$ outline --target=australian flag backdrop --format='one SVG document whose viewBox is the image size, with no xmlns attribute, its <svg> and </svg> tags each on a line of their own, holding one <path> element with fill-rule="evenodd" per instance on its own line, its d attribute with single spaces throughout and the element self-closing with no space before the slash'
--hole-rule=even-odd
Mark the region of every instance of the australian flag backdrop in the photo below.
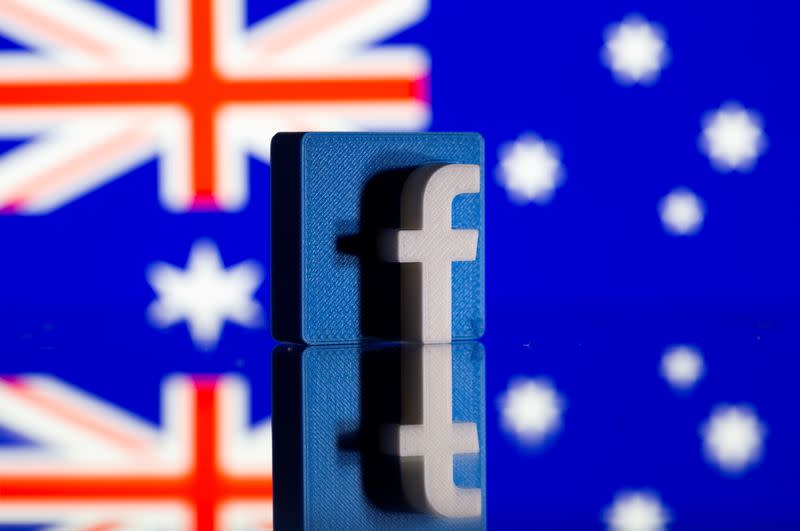
<svg viewBox="0 0 800 531">
<path fill-rule="evenodd" d="M 800 346 L 800 177 L 800 76 L 797 72 L 799 5 L 790 2 L 365 0 L 0 0 L 0 529 L 95 530 L 239 530 L 272 528 L 269 292 L 269 225 L 269 139 L 278 130 L 479 131 L 486 145 L 487 403 L 488 524 L 490 529 L 653 531 L 666 530 L 800 530 L 800 430 L 797 389 Z"/>
</svg>

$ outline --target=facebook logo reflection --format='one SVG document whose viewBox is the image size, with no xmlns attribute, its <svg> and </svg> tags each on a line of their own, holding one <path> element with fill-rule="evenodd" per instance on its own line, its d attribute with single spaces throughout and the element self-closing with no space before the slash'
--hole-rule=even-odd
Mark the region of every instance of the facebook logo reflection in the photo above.
<svg viewBox="0 0 800 531">
<path fill-rule="evenodd" d="M 400 457 L 403 488 L 407 499 L 418 509 L 450 518 L 476 517 L 481 515 L 482 499 L 480 488 L 460 488 L 454 484 L 454 456 L 461 454 L 478 454 L 481 448 L 476 422 L 453 422 L 452 344 L 406 346 L 401 359 L 403 396 L 401 412 L 401 424 L 387 426 L 384 433 L 386 452 Z"/>
<path fill-rule="evenodd" d="M 273 463 L 276 529 L 362 529 L 469 530 L 485 528 L 484 450 L 484 349 L 480 343 L 468 342 L 452 344 L 383 347 L 278 345 L 273 353 L 273 442 L 276 458 Z"/>
</svg>

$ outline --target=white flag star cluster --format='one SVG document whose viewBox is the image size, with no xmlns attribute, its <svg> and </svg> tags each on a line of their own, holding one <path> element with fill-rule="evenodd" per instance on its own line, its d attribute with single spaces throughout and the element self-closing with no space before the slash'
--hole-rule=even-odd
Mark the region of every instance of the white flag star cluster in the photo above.
<svg viewBox="0 0 800 531">
<path fill-rule="evenodd" d="M 713 170 L 704 175 L 679 175 L 681 181 L 693 183 L 692 179 L 707 179 L 695 187 L 724 186 L 717 173 L 748 172 L 753 170 L 768 145 L 761 114 L 736 102 L 729 102 L 703 115 L 697 145 L 709 161 Z M 637 85 L 649 87 L 639 93 L 643 98 L 658 91 L 657 83 L 672 60 L 672 55 L 666 32 L 661 26 L 636 13 L 606 27 L 600 56 L 618 84 L 627 87 Z M 500 146 L 496 175 L 498 183 L 505 188 L 510 199 L 517 204 L 537 203 L 543 205 L 551 201 L 557 188 L 563 184 L 565 172 L 559 150 L 555 145 L 531 134 L 524 134 L 516 140 Z M 751 405 L 723 405 L 716 406 L 700 429 L 702 444 L 697 447 L 709 463 L 728 476 L 738 476 L 756 465 L 763 457 L 767 429 Z M 565 401 L 549 380 L 541 378 L 525 378 L 513 381 L 499 400 L 502 428 L 524 447 L 540 445 L 561 429 Z M 664 531 L 673 520 L 673 514 L 662 502 L 658 494 L 649 490 L 621 490 L 602 516 L 610 531 Z M 667 234 L 678 237 L 696 236 L 706 225 L 707 204 L 703 198 L 687 186 L 676 186 L 660 197 L 654 197 L 661 225 Z M 697 347 L 686 344 L 675 344 L 664 349 L 658 368 L 662 379 L 680 396 L 689 401 L 689 391 L 695 390 L 706 375 L 707 367 L 703 353 Z M 670 157 L 693 157 L 691 130 L 690 129 L 682 145 L 688 146 L 685 151 L 669 153 Z M 602 179 L 606 175 L 574 175 L 571 179 Z M 647 172 L 657 171 L 656 165 L 642 169 L 644 179 L 650 178 Z"/>
<path fill-rule="evenodd" d="M 601 55 L 602 61 L 621 85 L 652 85 L 657 82 L 663 69 L 672 60 L 664 29 L 660 25 L 637 14 L 631 14 L 606 28 Z M 510 199 L 517 204 L 537 203 L 546 204 L 552 199 L 555 191 L 563 182 L 565 171 L 560 159 L 560 151 L 553 143 L 545 141 L 532 134 L 524 134 L 515 141 L 500 146 L 497 181 L 507 190 Z M 721 172 L 739 171 L 744 172 L 752 170 L 759 156 L 765 151 L 767 143 L 759 113 L 745 108 L 734 102 L 728 102 L 715 111 L 707 113 L 702 120 L 702 131 L 698 141 L 700 149 L 708 156 L 714 168 Z M 660 200 L 658 210 L 665 232 L 677 236 L 695 235 L 702 229 L 707 207 L 702 199 L 686 187 L 678 187 Z"/>
</svg>

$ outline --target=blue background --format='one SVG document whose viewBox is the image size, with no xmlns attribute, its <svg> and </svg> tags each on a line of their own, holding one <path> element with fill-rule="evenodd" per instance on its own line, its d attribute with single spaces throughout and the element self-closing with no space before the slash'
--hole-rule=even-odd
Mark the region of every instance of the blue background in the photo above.
<svg viewBox="0 0 800 531">
<path fill-rule="evenodd" d="M 796 146 L 800 143 L 796 27 L 800 6 L 779 2 L 437 2 L 424 22 L 390 40 L 422 43 L 432 55 L 432 131 L 479 131 L 486 140 L 487 365 L 488 513 L 490 528 L 603 529 L 602 512 L 621 488 L 655 489 L 673 514 L 671 529 L 795 529 L 800 527 L 797 405 L 799 269 Z M 242 213 L 177 215 L 165 212 L 156 200 L 156 163 L 152 162 L 48 217 L 0 217 L 0 240 L 4 251 L 0 269 L 0 368 L 4 373 L 50 372 L 150 419 L 158 419 L 158 384 L 166 373 L 240 371 L 252 382 L 254 416 L 269 413 L 269 330 L 227 326 L 216 351 L 196 351 L 183 324 L 161 331 L 149 326 L 144 310 L 154 297 L 143 272 L 154 259 L 182 266 L 192 243 L 201 236 L 216 240 L 227 266 L 250 258 L 268 264 L 268 166 L 251 160 L 251 202 Z M 548 206 L 515 206 L 494 179 L 498 147 L 530 130 L 560 146 L 567 179 Z M 740 477 L 726 477 L 703 461 L 698 428 L 716 403 L 753 403 L 768 429 L 763 462 Z M 673 59 L 653 86 L 621 87 L 600 60 L 604 27 L 635 11 L 664 26 Z M 697 147 L 702 115 L 732 98 L 762 114 L 769 145 L 751 173 L 718 174 Z M 513 377 L 549 376 L 567 401 L 562 431 L 537 450 L 526 449 L 500 429 L 496 402 Z M 679 341 L 696 344 L 704 354 L 709 374 L 689 396 L 677 396 L 657 374 L 662 349 Z M 684 184 L 704 198 L 708 211 L 701 233 L 678 239 L 663 231 L 655 208 L 660 197 Z M 139 2 L 106 2 L 152 18 Z M 272 11 L 276 4 L 261 1 L 251 17 Z M 256 294 L 266 309 L 268 281 Z"/>
</svg>

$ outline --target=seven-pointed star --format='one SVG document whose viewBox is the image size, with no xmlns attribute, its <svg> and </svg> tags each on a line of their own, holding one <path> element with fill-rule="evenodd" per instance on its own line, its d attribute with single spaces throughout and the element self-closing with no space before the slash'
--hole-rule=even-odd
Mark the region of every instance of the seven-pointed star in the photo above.
<svg viewBox="0 0 800 531">
<path fill-rule="evenodd" d="M 733 474 L 742 472 L 759 461 L 763 452 L 764 439 L 766 435 L 766 429 L 751 406 L 742 404 L 738 405 L 731 405 L 723 404 L 714 408 L 710 417 L 701 428 L 705 454 L 708 461 L 717 466 L 725 473 Z"/>
<path fill-rule="evenodd" d="M 612 504 L 605 513 L 605 518 L 609 531 L 663 531 L 670 518 L 668 511 L 664 508 L 659 498 L 654 493 L 646 491 L 624 491 L 616 495 Z"/>
<path fill-rule="evenodd" d="M 703 121 L 703 130 L 700 139 L 700 147 L 709 157 L 715 168 L 722 172 L 729 172 L 733 170 L 748 171 L 753 167 L 757 159 L 766 149 L 766 138 L 763 131 L 760 117 L 756 112 L 746 109 L 733 102 L 729 102 L 716 111 L 707 114 Z"/>
<path fill-rule="evenodd" d="M 637 15 L 630 15 L 622 21 L 609 27 L 605 36 L 605 43 L 602 53 L 603 60 L 610 69 L 619 83 L 627 85 L 636 84 L 650 84 L 656 81 L 662 69 L 669 60 L 669 50 L 666 44 L 663 31 L 658 25 L 651 23 Z"/>
<path fill-rule="evenodd" d="M 562 422 L 561 418 L 565 408 L 565 401 L 549 380 L 542 378 L 518 379 L 511 383 L 508 389 L 499 399 L 499 405 L 503 427 L 521 442 L 527 445 L 538 445 L 560 428 Z"/>
<path fill-rule="evenodd" d="M 512 200 L 521 204 L 532 202 L 543 204 L 550 201 L 556 188 L 564 181 L 564 172 L 560 161 L 558 148 L 554 144 L 542 140 L 531 134 L 523 134 L 515 141 L 501 146 L 499 155 L 498 180 L 506 189 Z"/>
<path fill-rule="evenodd" d="M 210 350 L 217 346 L 225 320 L 249 327 L 257 326 L 262 320 L 262 307 L 253 295 L 263 281 L 262 267 L 256 262 L 249 260 L 226 269 L 215 244 L 207 240 L 200 240 L 193 245 L 185 270 L 166 263 L 158 262 L 151 265 L 147 273 L 148 281 L 158 296 L 148 308 L 148 315 L 154 325 L 163 328 L 182 320 L 186 321 L 192 339 L 199 348 Z"/>
</svg>

